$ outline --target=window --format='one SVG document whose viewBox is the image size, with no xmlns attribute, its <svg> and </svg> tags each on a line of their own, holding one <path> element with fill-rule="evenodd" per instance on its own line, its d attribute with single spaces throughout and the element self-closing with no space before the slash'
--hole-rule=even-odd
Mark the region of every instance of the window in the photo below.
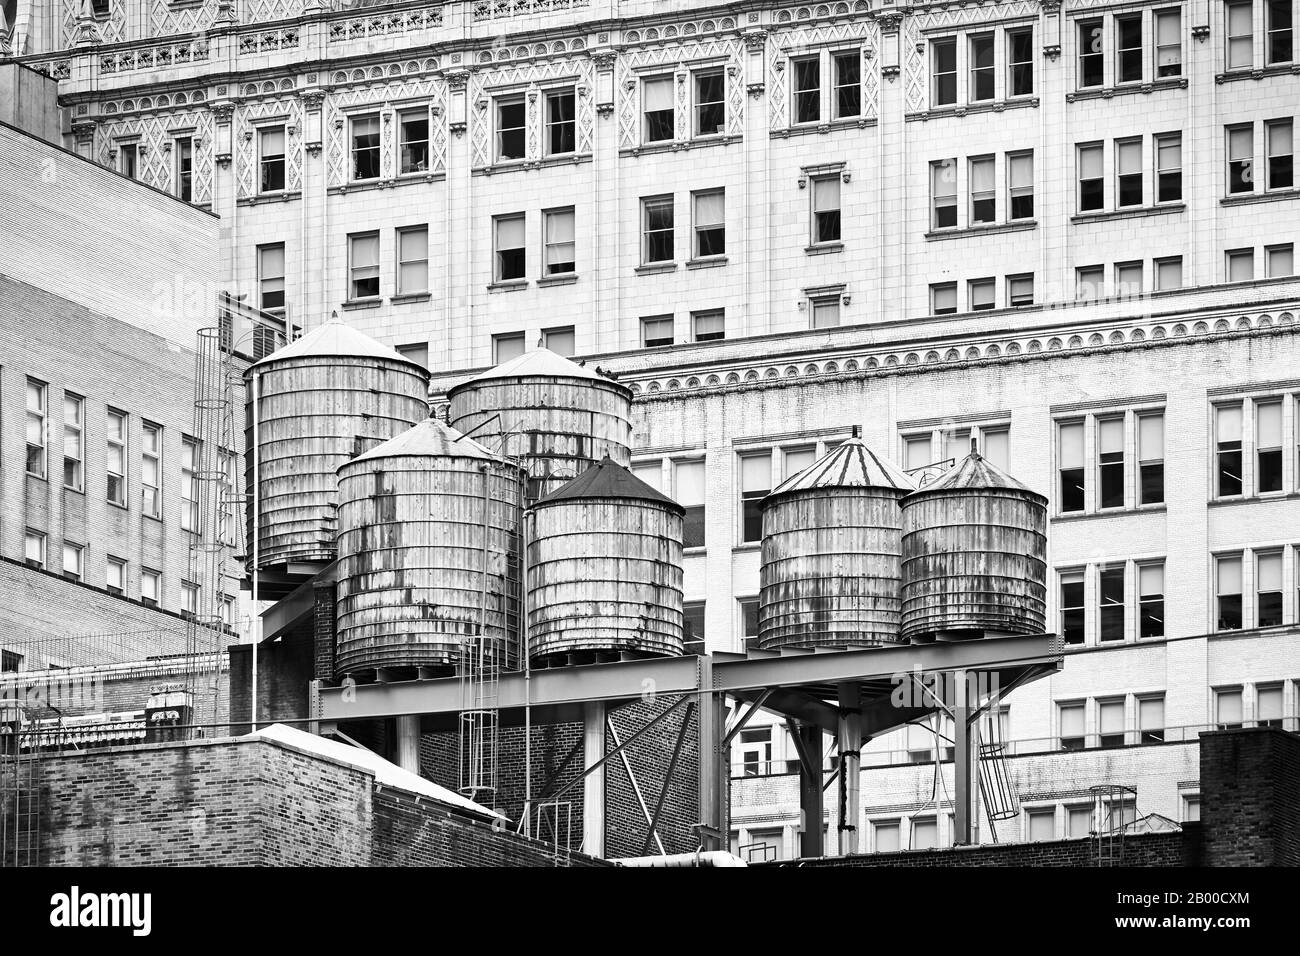
<svg viewBox="0 0 1300 956">
<path fill-rule="evenodd" d="M 136 179 L 138 174 L 138 143 L 124 143 L 119 145 L 119 172 L 128 178 Z"/>
<path fill-rule="evenodd" d="M 281 315 L 285 306 L 285 247 L 283 243 L 257 246 L 259 309 Z"/>
<path fill-rule="evenodd" d="M 653 347 L 668 346 L 674 344 L 674 320 L 672 315 L 644 317 L 641 319 L 642 339 L 643 346 L 648 348 Z"/>
<path fill-rule="evenodd" d="M 1060 630 L 1065 643 L 1073 645 L 1085 643 L 1085 591 L 1083 571 L 1061 572 L 1060 579 Z"/>
<path fill-rule="evenodd" d="M 561 275 L 574 273 L 576 267 L 575 250 L 575 213 L 573 208 L 550 210 L 544 213 L 545 245 L 545 263 L 546 275 Z"/>
<path fill-rule="evenodd" d="M 759 627 L 759 601 L 756 597 L 752 599 L 742 599 L 738 601 L 741 624 L 742 641 L 757 638 Z"/>
<path fill-rule="evenodd" d="M 969 94 L 971 102 L 988 101 L 994 99 L 994 33 L 970 36 L 968 42 L 970 82 Z"/>
<path fill-rule="evenodd" d="M 1142 178 L 1142 141 L 1138 139 L 1116 141 L 1116 204 L 1120 207 L 1141 205 L 1143 189 Z"/>
<path fill-rule="evenodd" d="M 237 544 L 236 531 L 241 509 L 235 497 L 237 488 L 236 475 L 237 459 L 235 453 L 223 448 L 218 448 L 218 458 L 219 486 L 218 490 L 220 515 L 218 533 L 222 542 L 231 546 Z M 423 351 L 421 366 L 427 368 L 427 346 L 419 346 Z M 410 357 L 419 359 L 411 354 L 409 345 L 406 352 L 399 348 L 399 352 Z"/>
<path fill-rule="evenodd" d="M 841 237 L 840 177 L 837 175 L 812 178 L 813 233 L 812 240 L 814 244 L 839 241 Z"/>
<path fill-rule="evenodd" d="M 406 174 L 427 172 L 429 168 L 429 117 L 427 108 L 418 110 L 406 111 L 399 114 L 400 142 L 400 173 Z"/>
<path fill-rule="evenodd" d="M 1008 96 L 1032 95 L 1034 89 L 1033 62 L 1033 30 L 1030 28 L 1007 30 L 1006 36 L 1008 63 Z"/>
<path fill-rule="evenodd" d="M 1219 497 L 1242 495 L 1242 405 L 1219 406 L 1215 410 L 1216 427 L 1217 493 Z"/>
<path fill-rule="evenodd" d="M 1104 207 L 1103 148 L 1101 143 L 1081 145 L 1077 148 L 1078 188 L 1078 207 L 1081 212 L 1099 210 Z"/>
<path fill-rule="evenodd" d="M 1283 691 L 1280 685 L 1256 688 L 1256 725 L 1262 727 L 1274 727 L 1281 728 L 1283 724 Z"/>
<path fill-rule="evenodd" d="M 174 179 L 176 196 L 183 201 L 188 202 L 192 200 L 193 148 L 193 141 L 191 137 L 176 137 L 173 146 L 175 169 Z"/>
<path fill-rule="evenodd" d="M 1079 750 L 1085 747 L 1085 705 L 1081 702 L 1077 703 L 1059 705 L 1059 729 L 1061 750 Z"/>
<path fill-rule="evenodd" d="M 957 82 L 957 51 L 955 37 L 932 41 L 931 46 L 932 80 L 932 106 L 938 106 L 956 104 Z"/>
<path fill-rule="evenodd" d="M 1220 730 L 1237 729 L 1241 727 L 1243 722 L 1242 709 L 1242 693 L 1240 689 L 1223 689 L 1214 691 L 1215 699 L 1215 722 Z"/>
<path fill-rule="evenodd" d="M 875 852 L 894 852 L 900 850 L 900 824 L 898 820 L 878 821 L 872 823 L 872 832 Z"/>
<path fill-rule="evenodd" d="M 84 550 L 82 546 L 65 542 L 63 546 L 62 568 L 63 576 L 72 580 L 81 581 L 83 574 L 83 564 Z"/>
<path fill-rule="evenodd" d="M 501 162 L 516 160 L 525 158 L 525 136 L 526 114 L 523 95 L 497 98 L 496 103 L 496 161 Z"/>
<path fill-rule="evenodd" d="M 181 588 L 182 594 L 182 600 L 181 611 L 182 615 L 191 619 L 196 618 L 198 614 L 199 594 L 199 589 L 196 585 L 186 582 L 182 582 Z"/>
<path fill-rule="evenodd" d="M 1256 491 L 1260 494 L 1283 491 L 1282 456 L 1282 401 L 1256 402 Z"/>
<path fill-rule="evenodd" d="M 704 462 L 701 460 L 673 462 L 672 473 L 674 486 L 673 496 L 686 510 L 683 527 L 683 548 L 700 548 L 705 546 L 705 477 Z"/>
<path fill-rule="evenodd" d="M 1138 505 L 1163 503 L 1164 499 L 1164 412 L 1139 414 L 1137 420 L 1139 472 L 1138 477 Z"/>
<path fill-rule="evenodd" d="M 74 394 L 64 392 L 64 422 L 63 441 L 64 445 L 63 482 L 64 487 L 78 492 L 83 491 L 84 453 L 84 399 Z"/>
<path fill-rule="evenodd" d="M 725 108 L 724 75 L 721 69 L 698 72 L 694 76 L 694 88 L 695 100 L 694 115 L 696 136 L 705 136 L 722 134 L 725 130 Z"/>
<path fill-rule="evenodd" d="M 543 330 L 542 337 L 544 347 L 553 352 L 567 358 L 572 357 L 576 352 L 575 330 L 573 326 L 568 326 Z"/>
<path fill-rule="evenodd" d="M 1104 267 L 1100 265 L 1076 267 L 1076 291 L 1075 295 L 1077 301 L 1093 301 L 1102 296 L 1104 283 Z"/>
<path fill-rule="evenodd" d="M 1103 82 L 1104 68 L 1103 21 L 1099 19 L 1091 19 L 1078 22 L 1078 43 L 1079 87 L 1100 87 Z"/>
<path fill-rule="evenodd" d="M 996 222 L 995 158 L 992 156 L 974 157 L 969 160 L 970 190 L 970 223 L 975 224 L 990 224 Z"/>
<path fill-rule="evenodd" d="M 1243 625 L 1242 610 L 1242 561 L 1239 555 L 1217 557 L 1216 562 L 1216 594 L 1217 630 L 1232 630 L 1241 629 Z"/>
<path fill-rule="evenodd" d="M 1034 215 L 1034 185 L 1033 152 L 1007 153 L 1007 168 L 1008 188 L 1010 207 L 1009 220 L 1033 219 Z"/>
<path fill-rule="evenodd" d="M 1182 288 L 1182 258 L 1179 256 L 1162 258 L 1154 260 L 1156 275 L 1156 290 L 1169 290 Z"/>
<path fill-rule="evenodd" d="M 1008 304 L 1013 307 L 1032 305 L 1034 300 L 1034 280 L 1032 274 L 1007 276 L 1008 296 Z"/>
<path fill-rule="evenodd" d="M 219 608 L 220 622 L 227 627 L 233 627 L 235 622 L 236 615 L 235 608 L 235 597 L 227 595 L 221 595 L 219 602 Z"/>
<path fill-rule="evenodd" d="M 684 641 L 688 646 L 686 653 L 695 653 L 690 649 L 689 645 L 697 643 L 707 648 L 707 643 L 705 627 L 705 602 L 687 602 L 683 604 L 684 627 Z"/>
<path fill-rule="evenodd" d="M 1139 606 L 1139 637 L 1143 638 L 1164 636 L 1164 564 L 1144 564 L 1138 566 Z"/>
<path fill-rule="evenodd" d="M 692 193 L 694 222 L 694 245 L 693 254 L 696 259 L 726 254 L 725 233 L 725 193 L 721 189 Z"/>
<path fill-rule="evenodd" d="M 525 223 L 524 214 L 495 217 L 494 224 L 495 263 L 496 268 L 495 281 L 504 282 L 524 279 L 526 274 Z"/>
<path fill-rule="evenodd" d="M 1109 747 L 1122 746 L 1125 742 L 1124 700 L 1098 701 L 1098 727 L 1099 743 L 1101 747 Z"/>
<path fill-rule="evenodd" d="M 1098 508 L 1119 508 L 1124 506 L 1124 418 L 1099 419 L 1098 425 L 1099 497 Z"/>
<path fill-rule="evenodd" d="M 425 225 L 398 230 L 398 273 L 397 290 L 399 294 L 428 292 L 428 230 Z"/>
<path fill-rule="evenodd" d="M 264 193 L 277 192 L 285 189 L 285 127 L 281 125 L 258 129 L 259 147 L 259 192 Z"/>
<path fill-rule="evenodd" d="M 43 479 L 46 478 L 47 386 L 43 383 L 29 377 L 26 382 L 26 474 Z"/>
<path fill-rule="evenodd" d="M 840 301 L 839 296 L 818 298 L 811 300 L 812 328 L 817 329 L 838 327 L 841 321 L 840 310 Z"/>
<path fill-rule="evenodd" d="M 1027 825 L 1027 837 L 1030 842 L 1048 841 L 1055 839 L 1055 809 L 1051 808 L 1030 810 L 1026 811 Z"/>
<path fill-rule="evenodd" d="M 1182 822 L 1199 822 L 1201 818 L 1200 813 L 1200 800 L 1199 796 L 1184 796 L 1182 801 L 1183 811 Z"/>
<path fill-rule="evenodd" d="M 1278 120 L 1265 123 L 1267 168 L 1267 189 L 1289 189 L 1294 186 L 1293 167 L 1293 124 L 1291 120 Z"/>
<path fill-rule="evenodd" d="M 1138 297 L 1143 291 L 1143 263 L 1139 261 L 1115 263 L 1115 281 L 1114 294 L 1123 297 Z"/>
<path fill-rule="evenodd" d="M 196 476 L 199 456 L 197 442 L 193 439 L 187 437 L 182 439 L 181 462 L 181 497 L 182 503 L 180 523 L 182 530 L 199 531 L 198 514 L 198 501 Z"/>
<path fill-rule="evenodd" d="M 969 280 L 968 285 L 968 308 L 973 311 L 990 310 L 995 307 L 995 292 L 996 284 L 994 279 L 990 278 Z"/>
<path fill-rule="evenodd" d="M 378 297 L 380 293 L 379 261 L 380 239 L 378 232 L 349 235 L 349 297 L 353 300 Z"/>
<path fill-rule="evenodd" d="M 1230 0 L 1225 5 L 1227 28 L 1226 69 L 1250 69 L 1253 64 L 1253 43 L 1252 0 Z"/>
<path fill-rule="evenodd" d="M 725 315 L 724 310 L 708 310 L 691 313 L 693 336 L 693 341 L 700 342 L 725 339 Z"/>
<path fill-rule="evenodd" d="M 1100 601 L 1099 606 L 1100 628 L 1099 639 L 1104 642 L 1123 641 L 1125 634 L 1125 568 L 1121 566 L 1113 568 L 1103 568 L 1099 570 Z"/>
<path fill-rule="evenodd" d="M 820 118 L 820 57 L 810 57 L 793 60 L 792 65 L 794 69 L 793 88 L 794 120 L 796 124 L 818 122 Z"/>
<path fill-rule="evenodd" d="M 997 467 L 1002 470 L 1009 470 L 1009 428 L 1002 428 L 998 429 L 981 429 L 980 453 Z"/>
<path fill-rule="evenodd" d="M 1253 249 L 1238 249 L 1236 250 L 1228 250 L 1225 255 L 1225 269 L 1227 281 L 1231 282 L 1252 281 L 1254 277 L 1253 260 Z"/>
<path fill-rule="evenodd" d="M 740 733 L 740 746 L 743 774 L 747 776 L 755 776 L 769 773 L 772 757 L 771 727 L 744 728 Z"/>
<path fill-rule="evenodd" d="M 741 542 L 756 542 L 762 540 L 762 517 L 760 505 L 773 486 L 772 477 L 772 457 L 770 453 L 755 454 L 740 457 L 742 529 Z"/>
<path fill-rule="evenodd" d="M 1294 245 L 1289 244 L 1270 246 L 1265 248 L 1266 258 L 1266 268 L 1268 277 L 1272 278 L 1293 276 L 1295 272 L 1294 265 Z"/>
<path fill-rule="evenodd" d="M 1227 151 L 1228 163 L 1227 174 L 1229 194 L 1248 193 L 1253 191 L 1253 126 L 1227 127 Z"/>
<path fill-rule="evenodd" d="M 141 569 L 141 599 L 143 603 L 156 607 L 160 603 L 161 579 L 159 572 L 147 569 Z"/>
<path fill-rule="evenodd" d="M 861 64 L 860 53 L 856 50 L 852 52 L 835 54 L 832 59 L 834 74 L 834 117 L 838 119 L 856 117 L 861 114 Z"/>
<path fill-rule="evenodd" d="M 492 337 L 493 345 L 493 364 L 500 364 L 518 357 L 524 354 L 524 332 L 495 335 Z"/>
<path fill-rule="evenodd" d="M 107 413 L 106 464 L 106 498 L 109 503 L 126 507 L 126 452 L 127 414 L 110 408 Z"/>
<path fill-rule="evenodd" d="M 1066 826 L 1066 838 L 1081 838 L 1090 836 L 1092 827 L 1092 807 L 1087 805 L 1067 807 Z"/>
<path fill-rule="evenodd" d="M 1084 457 L 1084 426 L 1082 422 L 1060 424 L 1058 431 L 1058 451 L 1060 482 L 1060 513 L 1080 512 L 1084 510 L 1085 480 Z"/>
<path fill-rule="evenodd" d="M 1283 619 L 1282 590 L 1282 553 L 1265 553 L 1256 555 L 1256 614 L 1255 627 L 1268 627 L 1280 625 Z"/>
<path fill-rule="evenodd" d="M 957 313 L 957 286 L 955 282 L 931 284 L 931 312 L 936 315 Z"/>
<path fill-rule="evenodd" d="M 1292 58 L 1292 0 L 1266 0 L 1265 9 L 1266 46 L 1265 51 L 1266 64 L 1291 62 Z"/>
<path fill-rule="evenodd" d="M 351 118 L 351 140 L 352 180 L 374 179 L 380 177 L 380 121 L 378 115 L 368 115 Z"/>
<path fill-rule="evenodd" d="M 924 467 L 932 463 L 931 438 L 929 434 L 904 437 L 904 469 L 910 471 Z"/>
<path fill-rule="evenodd" d="M 931 184 L 933 223 L 933 229 L 956 227 L 957 223 L 957 202 L 956 159 L 948 159 L 931 162 Z"/>
<path fill-rule="evenodd" d="M 573 153 L 576 149 L 575 92 L 573 87 L 548 92 L 545 99 L 546 119 L 546 155 L 561 155 Z"/>
<path fill-rule="evenodd" d="M 24 656 L 14 651 L 6 650 L 0 650 L 0 672 L 17 672 L 21 670 Z"/>
<path fill-rule="evenodd" d="M 670 76 L 644 80 L 642 89 L 644 121 L 644 139 L 649 143 L 672 140 L 674 136 L 673 81 Z"/>
<path fill-rule="evenodd" d="M 161 499 L 160 490 L 161 470 L 162 428 L 146 421 L 142 427 L 142 463 L 141 472 L 142 494 L 142 510 L 144 515 L 156 518 L 161 518 Z"/>
<path fill-rule="evenodd" d="M 1155 136 L 1156 166 L 1156 203 L 1182 201 L 1181 133 Z"/>
<path fill-rule="evenodd" d="M 45 564 L 45 548 L 46 536 L 42 533 L 29 530 L 25 532 L 25 562 L 30 566 L 43 568 Z"/>
<path fill-rule="evenodd" d="M 938 847 L 938 831 L 937 822 L 934 818 L 920 819 L 913 818 L 911 822 L 911 849 L 916 850 L 932 849 Z"/>
<path fill-rule="evenodd" d="M 674 202 L 672 196 L 649 197 L 642 200 L 643 240 L 642 261 L 647 264 L 672 261 L 674 257 Z"/>
<path fill-rule="evenodd" d="M 1137 702 L 1138 708 L 1138 720 L 1139 742 L 1146 743 L 1163 742 L 1165 738 L 1164 696 L 1139 698 Z"/>
<path fill-rule="evenodd" d="M 1181 24 L 1180 10 L 1176 9 L 1154 12 L 1154 25 L 1156 49 L 1156 77 L 1180 76 L 1182 72 Z"/>
<path fill-rule="evenodd" d="M 1117 83 L 1141 82 L 1143 73 L 1142 14 L 1115 17 L 1117 60 Z"/>
</svg>

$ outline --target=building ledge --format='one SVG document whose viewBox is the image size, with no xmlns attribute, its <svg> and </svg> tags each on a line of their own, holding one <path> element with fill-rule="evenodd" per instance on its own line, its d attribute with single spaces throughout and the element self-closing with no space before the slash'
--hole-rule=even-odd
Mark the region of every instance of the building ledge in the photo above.
<svg viewBox="0 0 1300 956">
<path fill-rule="evenodd" d="M 1000 113 L 1010 109 L 1037 108 L 1040 104 L 1039 96 L 1030 95 L 964 105 L 946 105 L 904 115 L 906 122 L 918 121 L 923 122 L 948 118 L 959 118 L 973 114 Z"/>
<path fill-rule="evenodd" d="M 1300 500 L 1300 491 L 1284 492 L 1278 492 L 1256 493 L 1257 494 L 1210 499 L 1206 505 L 1211 508 L 1227 508 L 1238 505 L 1275 501 L 1293 501 Z"/>
<path fill-rule="evenodd" d="M 833 120 L 822 123 L 799 124 L 780 128 L 769 131 L 769 138 L 784 139 L 794 136 L 825 135 L 834 131 L 854 129 L 861 129 L 876 126 L 878 122 L 875 118 L 857 117 Z"/>
<path fill-rule="evenodd" d="M 1274 64 L 1258 69 L 1248 69 L 1226 71 L 1215 75 L 1215 84 L 1220 85 L 1226 83 L 1250 80 L 1258 81 L 1267 76 L 1276 76 L 1300 74 L 1300 62 L 1296 63 Z"/>
<path fill-rule="evenodd" d="M 634 268 L 634 272 L 639 275 L 650 275 L 667 273 L 676 271 L 679 268 L 677 262 L 665 262 L 640 265 Z"/>
<path fill-rule="evenodd" d="M 1090 88 L 1065 94 L 1067 103 L 1100 99 L 1110 99 L 1116 96 L 1147 94 L 1163 90 L 1180 89 L 1188 89 L 1188 80 L 1186 76 L 1157 78 L 1150 82 L 1135 81 L 1102 88 Z"/>
<path fill-rule="evenodd" d="M 264 193 L 249 197 L 242 197 L 237 200 L 237 206 L 254 206 L 271 203 L 286 202 L 295 199 L 301 198 L 301 191 L 291 191 L 285 190 L 272 193 Z"/>
<path fill-rule="evenodd" d="M 688 139 L 657 142 L 631 147 L 626 147 L 619 150 L 619 156 L 637 156 L 687 151 L 694 149 L 729 145 L 743 140 L 740 135 L 729 134 L 725 135 L 719 134 Z"/>
<path fill-rule="evenodd" d="M 1256 193 L 1231 195 L 1220 198 L 1219 202 L 1221 206 L 1236 206 L 1277 201 L 1295 200 L 1300 197 L 1300 188 L 1290 188 Z"/>
<path fill-rule="evenodd" d="M 1100 509 L 1088 512 L 1074 512 L 1050 515 L 1050 520 L 1052 524 L 1073 522 L 1091 519 L 1118 518 L 1152 514 L 1163 515 L 1167 513 L 1167 506 L 1164 502 L 1159 504 L 1141 505 L 1132 507 Z"/>
<path fill-rule="evenodd" d="M 592 155 L 588 153 L 574 153 L 557 156 L 549 156 L 541 159 L 527 160 L 514 160 L 472 168 L 472 176 L 489 176 L 522 171 L 532 171 L 540 169 L 574 165 L 592 162 Z"/>
<path fill-rule="evenodd" d="M 431 293 L 427 291 L 424 292 L 399 294 L 391 296 L 389 300 L 391 304 L 404 304 L 421 302 L 425 302 L 431 300 Z"/>
<path fill-rule="evenodd" d="M 570 272 L 540 277 L 536 281 L 538 286 L 543 288 L 548 287 L 571 285 L 577 283 L 579 277 L 576 272 Z"/>
<path fill-rule="evenodd" d="M 844 246 L 843 242 L 829 242 L 806 246 L 804 250 L 807 255 L 823 255 L 843 252 Z"/>
<path fill-rule="evenodd" d="M 342 308 L 347 311 L 377 308 L 383 304 L 383 298 L 378 296 L 359 299 L 349 300 L 342 303 Z"/>
<path fill-rule="evenodd" d="M 968 238 L 994 234 L 1012 233 L 1026 231 L 1031 231 L 1037 228 L 1038 224 L 1037 219 L 1030 219 L 1000 223 L 936 230 L 925 233 L 925 240 L 930 241 L 940 241 L 952 239 Z"/>
<path fill-rule="evenodd" d="M 724 255 L 720 255 L 696 259 L 688 260 L 685 265 L 687 270 L 694 270 L 721 267 L 727 265 L 729 259 Z"/>
<path fill-rule="evenodd" d="M 520 291 L 526 289 L 530 283 L 528 279 L 519 279 L 515 280 L 507 280 L 490 283 L 487 287 L 488 293 L 500 293 Z"/>
<path fill-rule="evenodd" d="M 1072 215 L 1070 219 L 1071 223 L 1079 224 L 1102 221 L 1120 220 L 1181 213 L 1186 211 L 1186 205 L 1182 202 L 1147 206 L 1118 208 L 1113 210 L 1091 211 Z"/>
</svg>

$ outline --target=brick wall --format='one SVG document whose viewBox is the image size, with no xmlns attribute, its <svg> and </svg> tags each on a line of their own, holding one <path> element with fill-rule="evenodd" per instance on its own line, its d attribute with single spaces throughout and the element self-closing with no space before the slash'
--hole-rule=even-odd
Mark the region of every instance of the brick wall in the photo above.
<svg viewBox="0 0 1300 956">
<path fill-rule="evenodd" d="M 801 860 L 798 866 L 928 867 L 1080 867 L 1096 865 L 1092 840 L 1087 839 L 1065 840 L 883 853 Z M 1123 866 L 1172 867 L 1183 865 L 1183 833 L 1173 832 L 1129 836 L 1124 840 Z M 766 866 L 796 865 L 789 861 L 785 863 L 759 864 Z"/>
<path fill-rule="evenodd" d="M 336 601 L 337 587 L 332 581 L 314 584 L 313 629 L 314 647 L 313 678 L 333 683 L 335 677 L 336 635 Z"/>
<path fill-rule="evenodd" d="M 1202 854 L 1207 866 L 1300 866 L 1300 735 L 1269 728 L 1201 733 L 1201 821 L 1203 832 Z"/>
<path fill-rule="evenodd" d="M 258 649 L 258 726 L 277 721 L 299 721 L 310 717 L 309 684 L 313 676 L 314 644 L 309 629 L 304 628 L 302 632 L 286 635 L 277 641 L 261 644 Z M 250 719 L 252 668 L 252 643 L 229 646 L 231 700 L 230 717 L 236 733 L 245 732 L 247 727 L 242 723 Z"/>
</svg>

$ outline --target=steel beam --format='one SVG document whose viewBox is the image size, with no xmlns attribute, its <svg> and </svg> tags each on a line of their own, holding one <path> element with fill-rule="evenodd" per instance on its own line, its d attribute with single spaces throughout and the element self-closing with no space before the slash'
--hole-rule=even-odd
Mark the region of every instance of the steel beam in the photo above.
<svg viewBox="0 0 1300 956">
<path fill-rule="evenodd" d="M 862 743 L 860 685 L 855 681 L 841 683 L 838 688 L 840 716 L 837 740 L 840 770 L 839 833 L 839 855 L 856 854 L 859 849 L 859 831 L 860 751 Z"/>
<path fill-rule="evenodd" d="M 420 768 L 419 748 L 420 738 L 420 720 L 418 715 L 403 715 L 396 718 L 397 755 L 397 764 L 403 769 L 419 774 Z"/>
<path fill-rule="evenodd" d="M 823 813 L 822 730 L 818 726 L 800 723 L 787 719 L 786 724 L 797 751 L 800 767 L 800 805 L 801 817 L 800 856 L 804 858 L 825 856 L 823 833 Z"/>
</svg>

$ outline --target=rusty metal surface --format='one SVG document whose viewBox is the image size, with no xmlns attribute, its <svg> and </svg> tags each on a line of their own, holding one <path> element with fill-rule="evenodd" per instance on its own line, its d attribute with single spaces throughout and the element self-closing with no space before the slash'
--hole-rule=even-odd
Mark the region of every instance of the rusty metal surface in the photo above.
<svg viewBox="0 0 1300 956">
<path fill-rule="evenodd" d="M 901 517 L 898 500 L 906 488 L 834 487 L 785 495 L 764 505 L 759 625 L 759 647 L 871 646 L 899 642 L 901 618 Z"/>
<path fill-rule="evenodd" d="M 335 554 L 337 469 L 356 455 L 408 429 L 428 415 L 427 373 L 411 363 L 376 357 L 299 356 L 281 360 L 269 359 L 256 366 L 260 375 L 258 479 L 259 535 L 259 567 L 264 568 L 299 561 L 331 560 Z M 246 479 L 250 494 L 247 531 L 252 542 L 253 436 L 252 389 L 246 408 Z"/>
<path fill-rule="evenodd" d="M 682 569 L 682 517 L 676 504 L 652 500 L 563 498 L 537 506 L 528 551 L 528 651 L 535 658 L 560 652 L 608 650 L 677 655 L 683 654 Z"/>
<path fill-rule="evenodd" d="M 903 499 L 902 567 L 903 571 L 902 634 L 908 640 L 950 630 L 987 630 L 1024 634 L 1042 633 L 1046 619 L 1046 501 L 1034 492 L 1009 487 L 984 489 L 956 487 L 948 490 L 926 491 Z"/>
<path fill-rule="evenodd" d="M 471 436 L 496 454 L 523 459 L 530 476 L 529 498 L 533 501 L 563 486 L 606 455 L 625 468 L 631 461 L 630 391 L 618 383 L 595 378 L 523 377 L 472 380 L 451 390 L 449 420 L 453 427 Z"/>
<path fill-rule="evenodd" d="M 453 664 L 458 660 L 462 639 L 483 632 L 507 649 L 503 667 L 515 666 L 519 620 L 518 531 L 523 480 L 519 468 L 503 461 L 466 456 L 400 456 L 362 459 L 340 468 L 338 598 L 337 609 L 338 669 L 341 674 L 379 667 L 404 667 Z M 482 602 L 486 543 L 486 607 Z"/>
</svg>

